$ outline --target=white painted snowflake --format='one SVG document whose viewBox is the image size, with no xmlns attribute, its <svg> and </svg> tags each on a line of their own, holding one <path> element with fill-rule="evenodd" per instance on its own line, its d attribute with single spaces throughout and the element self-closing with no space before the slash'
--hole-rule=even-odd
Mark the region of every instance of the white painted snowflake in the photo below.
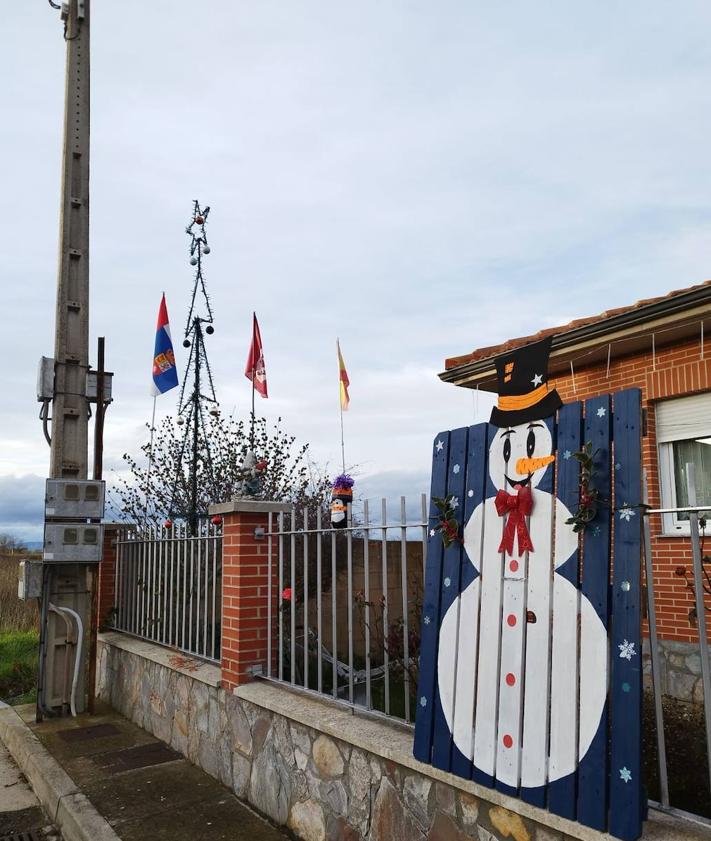
<svg viewBox="0 0 711 841">
<path fill-rule="evenodd" d="M 622 507 L 619 510 L 619 515 L 621 520 L 625 520 L 626 522 L 630 522 L 631 518 L 635 516 L 635 511 L 627 504 L 629 503 L 624 503 Z"/>
<path fill-rule="evenodd" d="M 430 537 L 434 537 L 436 533 L 436 531 L 433 527 L 429 532 Z"/>
<path fill-rule="evenodd" d="M 621 462 L 620 464 L 619 462 L 615 464 L 615 471 L 619 471 L 622 467 Z"/>
<path fill-rule="evenodd" d="M 424 623 L 425 625 L 429 625 L 431 622 L 431 620 L 429 616 L 425 616 L 424 619 Z"/>
<path fill-rule="evenodd" d="M 619 644 L 618 647 L 620 651 L 620 658 L 627 659 L 625 660 L 631 661 L 632 657 L 637 655 L 634 642 L 630 642 L 626 639 L 624 639 L 622 644 Z"/>
<path fill-rule="evenodd" d="M 419 702 L 421 707 L 425 708 L 427 704 L 427 700 L 425 696 L 421 696 L 420 700 Z"/>
<path fill-rule="evenodd" d="M 632 780 L 632 775 L 630 771 L 625 767 L 619 770 L 620 778 L 626 783 Z"/>
<path fill-rule="evenodd" d="M 474 492 L 471 488 L 468 492 L 468 497 L 471 498 L 473 497 L 474 493 Z"/>
<path fill-rule="evenodd" d="M 568 460 L 570 459 L 572 455 L 571 451 L 566 449 L 563 454 L 563 458 L 566 460 Z"/>
<path fill-rule="evenodd" d="M 455 497 L 452 501 L 452 508 L 455 509 L 459 507 L 459 500 L 456 498 Z"/>
<path fill-rule="evenodd" d="M 438 440 L 436 443 L 436 451 L 437 453 L 441 452 L 444 446 L 444 442 L 442 440 Z"/>
<path fill-rule="evenodd" d="M 444 586 L 448 588 L 451 584 L 451 579 L 448 577 L 447 576 L 444 580 Z"/>
<path fill-rule="evenodd" d="M 460 471 L 460 466 L 459 464 L 455 464 L 452 469 L 454 474 L 458 474 Z"/>
<path fill-rule="evenodd" d="M 599 407 L 597 411 L 597 416 L 601 418 L 605 416 L 606 414 L 606 409 L 603 407 Z"/>
</svg>

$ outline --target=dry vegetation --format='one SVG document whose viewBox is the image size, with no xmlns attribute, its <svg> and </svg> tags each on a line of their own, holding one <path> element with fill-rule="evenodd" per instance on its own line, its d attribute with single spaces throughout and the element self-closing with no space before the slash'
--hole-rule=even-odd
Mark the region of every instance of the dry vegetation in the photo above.
<svg viewBox="0 0 711 841">
<path fill-rule="evenodd" d="M 17 598 L 19 561 L 24 558 L 39 557 L 38 553 L 30 553 L 12 536 L 0 534 L 0 699 L 13 704 L 31 702 L 35 695 L 35 681 L 37 669 L 38 609 L 36 600 L 25 602 Z"/>
<path fill-rule="evenodd" d="M 35 600 L 24 602 L 17 597 L 18 584 L 18 567 L 20 559 L 38 556 L 23 550 L 22 545 L 4 535 L 0 535 L 0 632 L 23 631 L 38 631 L 38 608 Z"/>
</svg>

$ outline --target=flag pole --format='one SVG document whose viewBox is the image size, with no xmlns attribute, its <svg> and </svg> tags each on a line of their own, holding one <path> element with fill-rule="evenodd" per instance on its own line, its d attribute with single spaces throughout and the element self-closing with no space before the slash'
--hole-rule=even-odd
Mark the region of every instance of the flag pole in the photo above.
<svg viewBox="0 0 711 841">
<path fill-rule="evenodd" d="M 252 376 L 251 399 L 251 416 L 250 439 L 250 449 L 254 450 L 254 437 L 255 415 L 255 387 L 254 382 L 255 374 L 255 370 L 256 369 L 252 368 Z"/>
<path fill-rule="evenodd" d="M 144 513 L 144 528 L 147 524 L 148 502 L 149 502 L 148 495 L 150 477 L 152 472 L 153 462 L 153 447 L 156 409 L 157 395 L 154 395 L 150 431 L 149 456 L 148 468 L 146 475 L 146 495 Z"/>
<path fill-rule="evenodd" d="M 339 394 L 340 416 L 341 439 L 342 461 L 342 466 L 344 475 L 346 470 L 345 465 L 344 435 L 343 412 L 342 402 L 340 398 L 340 384 L 339 386 Z"/>
<path fill-rule="evenodd" d="M 250 449 L 254 451 L 254 436 L 255 414 L 255 379 L 256 373 L 254 356 L 252 353 L 251 385 L 251 413 L 250 436 Z M 254 339 L 256 318 L 256 312 L 253 311 L 253 343 Z"/>
<path fill-rule="evenodd" d="M 345 465 L 344 431 L 343 414 L 343 408 L 342 389 L 343 389 L 341 377 L 341 363 L 342 359 L 340 349 L 340 342 L 337 336 L 337 351 L 339 367 L 339 387 L 338 394 L 339 398 L 340 420 L 341 440 L 342 462 L 342 467 L 344 475 L 346 470 Z"/>
</svg>

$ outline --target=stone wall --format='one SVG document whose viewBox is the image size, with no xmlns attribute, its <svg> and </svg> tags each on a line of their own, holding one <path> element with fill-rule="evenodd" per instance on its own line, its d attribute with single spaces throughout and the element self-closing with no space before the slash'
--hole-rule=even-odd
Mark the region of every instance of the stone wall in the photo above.
<svg viewBox="0 0 711 841">
<path fill-rule="evenodd" d="M 278 825 L 285 825 L 304 841 L 569 841 L 601 841 L 610 837 L 418 762 L 412 755 L 412 732 L 389 722 L 358 716 L 331 703 L 300 695 L 273 684 L 257 682 L 227 692 L 219 687 L 219 668 L 114 632 L 99 636 L 98 696 L 218 779 Z"/>
<path fill-rule="evenodd" d="M 701 675 L 701 657 L 698 643 L 659 639 L 660 667 L 660 680 L 663 694 L 680 700 L 703 704 L 703 689 Z M 645 687 L 651 689 L 651 663 L 649 641 L 646 637 L 643 641 L 643 655 L 645 682 Z"/>
</svg>

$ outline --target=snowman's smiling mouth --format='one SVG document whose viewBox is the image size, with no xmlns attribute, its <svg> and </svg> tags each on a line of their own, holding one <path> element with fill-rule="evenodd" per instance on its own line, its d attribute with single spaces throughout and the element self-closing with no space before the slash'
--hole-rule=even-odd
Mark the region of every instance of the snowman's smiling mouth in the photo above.
<svg viewBox="0 0 711 841">
<path fill-rule="evenodd" d="M 507 482 L 510 486 L 514 488 L 518 485 L 521 486 L 525 486 L 529 484 L 531 480 L 533 474 L 529 474 L 525 479 L 521 479 L 511 480 L 505 473 L 505 478 Z"/>
</svg>

